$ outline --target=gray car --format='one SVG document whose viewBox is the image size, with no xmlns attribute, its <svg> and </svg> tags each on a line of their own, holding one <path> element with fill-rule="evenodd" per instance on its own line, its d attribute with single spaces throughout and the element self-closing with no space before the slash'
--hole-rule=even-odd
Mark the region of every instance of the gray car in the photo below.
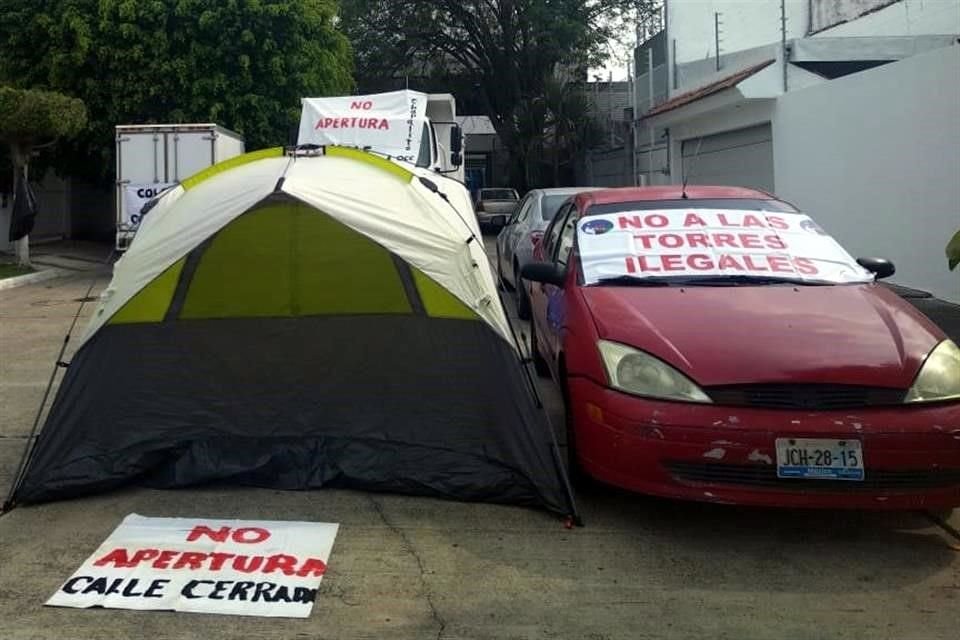
<svg viewBox="0 0 960 640">
<path fill-rule="evenodd" d="M 595 187 L 569 187 L 565 188 L 535 189 L 528 192 L 499 234 L 497 240 L 497 272 L 499 281 L 504 288 L 515 292 L 518 314 L 521 319 L 529 319 L 530 311 L 528 293 L 520 283 L 519 274 L 520 270 L 525 264 L 532 262 L 534 243 L 539 240 L 548 224 L 562 204 L 577 193 L 599 189 Z"/>
<path fill-rule="evenodd" d="M 501 226 L 497 220 L 507 220 L 515 213 L 520 199 L 517 191 L 511 188 L 481 188 L 474 206 L 478 223 L 482 226 Z"/>
</svg>

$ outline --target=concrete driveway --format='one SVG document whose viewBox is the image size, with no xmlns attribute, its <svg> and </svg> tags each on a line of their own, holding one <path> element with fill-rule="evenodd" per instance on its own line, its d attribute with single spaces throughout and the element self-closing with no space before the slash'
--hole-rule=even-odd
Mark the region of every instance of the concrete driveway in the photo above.
<svg viewBox="0 0 960 640">
<path fill-rule="evenodd" d="M 221 487 L 175 491 L 127 490 L 70 501 L 20 508 L 0 518 L 0 638 L 7 640 L 78 638 L 225 639 L 229 638 L 404 639 L 496 639 L 789 638 L 954 639 L 960 628 L 960 555 L 941 532 L 912 515 L 747 509 L 660 501 L 593 487 L 578 494 L 587 527 L 569 531 L 548 514 L 526 509 L 330 490 L 305 493 Z M 342 526 L 312 616 L 304 620 L 227 617 L 195 614 L 45 608 L 41 605 L 128 513 L 155 516 L 191 516 L 340 522 Z M 0 294 L 0 485 L 8 487 L 64 333 L 88 285 L 90 272 Z M 557 425 L 560 419 L 558 398 L 550 384 L 541 379 L 542 392 Z M 107 272 L 99 273 L 95 292 L 106 284 Z"/>
</svg>

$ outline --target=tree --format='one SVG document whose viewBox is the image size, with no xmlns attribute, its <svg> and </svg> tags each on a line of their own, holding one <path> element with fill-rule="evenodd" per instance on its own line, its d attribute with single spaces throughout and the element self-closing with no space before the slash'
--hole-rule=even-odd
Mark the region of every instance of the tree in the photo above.
<svg viewBox="0 0 960 640">
<path fill-rule="evenodd" d="M 90 115 L 88 126 L 62 156 L 61 168 L 73 174 L 108 182 L 113 171 L 114 125 L 127 123 L 213 121 L 242 133 L 250 149 L 286 143 L 291 126 L 297 122 L 301 97 L 341 94 L 352 90 L 352 57 L 348 40 L 335 28 L 337 4 L 332 0 L 5 0 L 0 30 L 0 74 L 22 86 L 45 87 L 77 96 L 85 101 Z"/>
<path fill-rule="evenodd" d="M 471 79 L 479 104 L 492 121 L 502 142 L 517 162 L 516 181 L 526 187 L 540 143 L 529 136 L 544 136 L 537 124 L 548 82 L 564 69 L 581 70 L 605 58 L 608 45 L 620 35 L 632 36 L 632 30 L 624 26 L 651 13 L 658 4 L 655 0 L 342 0 L 342 25 L 355 47 L 358 76 L 365 79 L 389 78 L 429 69 L 460 72 Z"/>
<path fill-rule="evenodd" d="M 75 135 L 85 126 L 87 119 L 86 109 L 82 101 L 54 92 L 15 89 L 10 87 L 0 87 L 0 143 L 6 144 L 13 169 L 13 193 L 20 197 L 26 192 L 20 182 L 28 179 L 28 167 L 30 159 L 37 148 L 49 146 L 59 139 Z M 30 265 L 28 235 L 23 235 L 16 243 L 19 264 L 26 266 Z M 4 228 L 1 233 L 8 233 Z"/>
</svg>

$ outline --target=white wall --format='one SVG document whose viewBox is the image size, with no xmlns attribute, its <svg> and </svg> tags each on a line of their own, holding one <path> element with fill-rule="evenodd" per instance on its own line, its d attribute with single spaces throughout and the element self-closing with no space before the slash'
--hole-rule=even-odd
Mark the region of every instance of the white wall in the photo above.
<svg viewBox="0 0 960 640">
<path fill-rule="evenodd" d="M 852 21 L 832 27 L 816 34 L 812 37 L 877 36 L 910 36 L 960 33 L 960 0 L 902 0 L 874 12 L 862 16 Z M 844 4 L 853 4 L 859 0 L 832 0 Z"/>
<path fill-rule="evenodd" d="M 721 53 L 728 53 L 779 42 L 781 38 L 780 5 L 779 0 L 669 0 L 668 7 L 668 39 L 677 41 L 676 64 L 711 58 L 715 55 L 714 30 L 714 12 L 721 12 Z M 960 0 L 901 0 L 891 5 L 817 33 L 814 37 L 873 36 L 907 36 L 960 33 Z M 786 0 L 787 39 L 801 38 L 805 36 L 810 25 L 809 0 Z M 836 15 L 848 15 L 877 4 L 876 0 L 820 0 L 836 4 Z M 673 43 L 667 43 L 669 52 Z"/>
<path fill-rule="evenodd" d="M 788 94 L 778 99 L 773 115 L 774 165 L 777 194 L 813 216 L 856 256 L 876 255 L 893 260 L 897 268 L 896 282 L 927 290 L 943 298 L 960 302 L 960 274 L 948 271 L 944 251 L 947 241 L 960 227 L 960 81 L 960 46 L 951 46 Z"/>
<path fill-rule="evenodd" d="M 669 40 L 676 40 L 676 64 L 711 58 L 715 55 L 714 12 L 721 12 L 721 53 L 729 53 L 778 42 L 781 38 L 780 5 L 779 0 L 670 0 L 667 4 Z M 807 27 L 807 0 L 786 0 L 787 39 L 803 37 Z M 672 41 L 668 46 L 668 52 L 672 46 Z"/>
</svg>

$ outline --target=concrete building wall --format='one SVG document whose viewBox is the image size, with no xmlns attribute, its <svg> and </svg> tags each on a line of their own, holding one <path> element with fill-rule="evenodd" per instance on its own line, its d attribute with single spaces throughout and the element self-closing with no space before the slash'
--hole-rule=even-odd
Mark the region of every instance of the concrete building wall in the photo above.
<svg viewBox="0 0 960 640">
<path fill-rule="evenodd" d="M 960 227 L 960 81 L 960 46 L 952 46 L 788 94 L 777 100 L 773 115 L 774 167 L 777 194 L 812 215 L 853 254 L 887 257 L 897 265 L 896 282 L 930 291 L 940 296 L 960 303 L 960 274 L 948 271 L 944 251 L 947 241 Z"/>
<path fill-rule="evenodd" d="M 31 185 L 37 200 L 38 213 L 35 222 L 34 229 L 30 236 L 32 242 L 44 240 L 65 238 L 70 235 L 70 181 L 59 177 L 50 171 L 39 181 Z M 12 253 L 14 249 L 13 244 L 8 242 L 8 238 L 13 201 L 13 193 L 0 194 L 0 252 Z"/>
<path fill-rule="evenodd" d="M 907 36 L 960 33 L 960 3 L 956 0 L 901 0 L 890 3 L 890 0 L 786 0 L 787 39 L 806 37 L 812 30 L 814 37 Z M 774 0 L 678 0 L 668 3 L 668 52 L 672 47 L 672 41 L 676 40 L 676 64 L 713 58 L 716 53 L 714 30 L 714 13 L 720 12 L 720 52 L 728 53 L 779 42 L 781 38 L 780 3 Z"/>
</svg>

